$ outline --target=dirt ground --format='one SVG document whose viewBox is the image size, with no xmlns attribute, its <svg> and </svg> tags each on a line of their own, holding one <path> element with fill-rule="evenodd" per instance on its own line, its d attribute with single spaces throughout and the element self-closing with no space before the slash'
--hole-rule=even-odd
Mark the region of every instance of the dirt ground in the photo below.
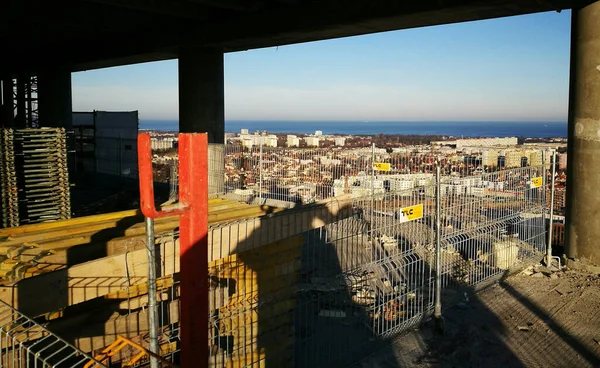
<svg viewBox="0 0 600 368">
<path fill-rule="evenodd" d="M 443 336 L 436 332 L 432 320 L 420 329 L 395 341 L 391 349 L 383 350 L 361 362 L 360 367 L 396 368 L 401 367 L 564 367 L 600 367 L 600 275 L 570 270 L 551 271 L 540 265 L 502 281 L 476 294 L 469 295 L 456 305 L 445 307 Z"/>
</svg>

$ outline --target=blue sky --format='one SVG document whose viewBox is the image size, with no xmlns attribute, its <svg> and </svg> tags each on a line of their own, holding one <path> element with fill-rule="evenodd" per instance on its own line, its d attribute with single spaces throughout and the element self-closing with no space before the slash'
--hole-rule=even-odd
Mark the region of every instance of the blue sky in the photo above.
<svg viewBox="0 0 600 368">
<path fill-rule="evenodd" d="M 471 120 L 476 121 L 565 121 L 567 116 L 570 30 L 570 11 L 564 11 L 399 31 L 225 54 L 225 110 L 227 120 L 310 120 L 433 121 Z M 73 73 L 73 110 L 139 110 L 141 119 L 178 119 L 177 61 L 163 61 L 129 66 Z"/>
</svg>

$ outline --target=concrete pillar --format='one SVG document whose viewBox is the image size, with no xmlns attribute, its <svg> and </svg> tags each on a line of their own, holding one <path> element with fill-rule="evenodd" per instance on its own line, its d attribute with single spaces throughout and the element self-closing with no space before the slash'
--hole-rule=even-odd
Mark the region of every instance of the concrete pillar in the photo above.
<svg viewBox="0 0 600 368">
<path fill-rule="evenodd" d="M 38 109 L 39 123 L 41 127 L 62 127 L 69 130 L 72 129 L 72 97 L 71 74 L 69 68 L 58 68 L 54 69 L 41 71 L 38 75 Z"/>
<path fill-rule="evenodd" d="M 568 169 L 567 218 L 567 236 L 564 254 L 570 263 L 587 267 L 600 266 L 600 192 L 598 188 L 600 181 L 600 29 L 600 0 L 587 6 L 572 11 L 571 76 L 570 80 Z"/>
<path fill-rule="evenodd" d="M 224 116 L 224 56 L 222 51 L 218 49 L 184 47 L 179 50 L 179 129 L 180 133 L 204 132 L 208 133 L 209 151 L 209 195 L 213 196 L 224 191 L 224 162 L 223 158 L 225 137 Z"/>
</svg>

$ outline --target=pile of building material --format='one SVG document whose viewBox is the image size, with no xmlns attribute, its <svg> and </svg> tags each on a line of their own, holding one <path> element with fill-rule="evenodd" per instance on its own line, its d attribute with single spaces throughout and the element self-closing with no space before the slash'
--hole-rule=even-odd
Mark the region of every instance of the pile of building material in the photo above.
<svg viewBox="0 0 600 368">
<path fill-rule="evenodd" d="M 0 180 L 2 200 L 2 226 L 6 227 L 19 226 L 19 219 L 17 179 L 15 167 L 13 131 L 10 129 L 3 129 L 0 139 Z"/>
<path fill-rule="evenodd" d="M 3 129 L 0 159 L 2 192 L 3 222 L 4 227 L 67 219 L 71 218 L 70 195 L 67 160 L 66 134 L 64 128 L 45 128 L 41 129 Z"/>
<path fill-rule="evenodd" d="M 35 224 L 11 228 L 0 229 L 0 282 L 14 281 L 101 258 L 123 253 L 145 249 L 145 228 L 143 216 L 136 210 L 83 217 L 63 221 Z M 260 216 L 270 213 L 278 213 L 281 209 L 262 206 L 253 206 L 221 199 L 209 200 L 209 223 L 213 225 L 220 223 L 248 217 Z M 171 233 L 179 226 L 179 216 L 171 216 L 155 220 L 155 231 L 157 235 Z"/>
</svg>

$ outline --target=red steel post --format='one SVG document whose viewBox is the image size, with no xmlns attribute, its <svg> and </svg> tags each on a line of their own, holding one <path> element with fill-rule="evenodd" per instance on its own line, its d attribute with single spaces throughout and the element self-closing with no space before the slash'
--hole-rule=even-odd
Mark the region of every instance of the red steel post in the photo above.
<svg viewBox="0 0 600 368">
<path fill-rule="evenodd" d="M 204 133 L 188 133 L 179 135 L 179 201 L 189 208 L 180 217 L 180 311 L 181 364 L 183 368 L 203 367 L 208 365 L 208 224 L 208 136 Z"/>
<path fill-rule="evenodd" d="M 151 138 L 149 134 L 146 133 L 138 135 L 138 172 L 140 192 L 140 207 L 142 212 L 146 217 L 154 219 L 171 215 L 180 214 L 185 211 L 185 204 L 181 204 L 176 207 L 172 207 L 166 210 L 157 211 L 154 201 L 153 172 L 152 163 L 151 142 Z"/>
<path fill-rule="evenodd" d="M 149 134 L 139 134 L 138 139 L 138 154 L 141 210 L 146 217 L 155 218 L 180 213 L 180 327 L 181 349 L 180 363 L 182 368 L 205 367 L 208 363 L 208 214 L 208 139 L 206 133 L 181 133 L 179 137 L 179 206 L 165 211 L 157 211 L 155 207 L 150 139 Z"/>
</svg>

